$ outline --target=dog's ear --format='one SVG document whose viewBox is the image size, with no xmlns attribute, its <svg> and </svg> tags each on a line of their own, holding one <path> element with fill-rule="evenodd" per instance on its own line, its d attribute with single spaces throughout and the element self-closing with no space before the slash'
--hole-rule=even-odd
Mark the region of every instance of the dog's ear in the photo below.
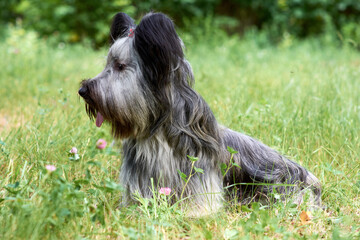
<svg viewBox="0 0 360 240">
<path fill-rule="evenodd" d="M 115 15 L 112 22 L 110 30 L 110 35 L 109 40 L 111 45 L 120 37 L 121 37 L 128 33 L 129 28 L 135 27 L 136 26 L 133 19 L 126 14 L 120 12 Z"/>
<path fill-rule="evenodd" d="M 181 41 L 176 32 L 173 22 L 165 15 L 161 13 L 150 13 L 143 17 L 143 18 L 135 30 L 134 46 L 144 65 L 146 66 L 143 71 L 147 80 L 159 87 L 168 82 L 171 69 L 176 67 L 181 59 L 183 59 L 184 55 Z"/>
</svg>

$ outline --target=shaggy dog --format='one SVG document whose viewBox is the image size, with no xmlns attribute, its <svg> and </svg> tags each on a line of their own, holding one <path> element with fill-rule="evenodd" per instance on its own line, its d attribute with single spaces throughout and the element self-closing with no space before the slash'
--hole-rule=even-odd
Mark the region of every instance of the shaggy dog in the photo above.
<svg viewBox="0 0 360 240">
<path fill-rule="evenodd" d="M 207 103 L 192 87 L 194 80 L 192 69 L 183 52 L 183 42 L 176 33 L 173 22 L 163 13 L 150 13 L 145 15 L 137 27 L 129 16 L 119 12 L 114 18 L 110 32 L 111 45 L 104 70 L 95 77 L 82 82 L 78 94 L 85 100 L 88 116 L 96 118 L 97 128 L 105 121 L 111 124 L 113 137 L 122 139 L 123 157 L 120 175 L 120 181 L 125 190 L 124 203 L 131 202 L 134 192 L 148 199 L 154 195 L 151 189 L 151 179 L 156 187 L 168 187 L 172 189 L 173 203 L 181 197 L 185 198 L 191 215 L 200 215 L 216 211 L 221 207 L 225 197 L 234 198 L 243 203 L 258 200 L 270 199 L 275 194 L 292 198 L 298 203 L 302 201 L 305 191 L 310 193 L 313 203 L 319 205 L 321 192 L 318 179 L 303 167 L 292 161 L 260 142 L 248 136 L 231 130 L 218 124 Z M 195 168 L 203 170 L 203 174 L 195 171 L 189 156 L 196 157 Z M 184 179 L 194 174 L 185 185 Z"/>
</svg>

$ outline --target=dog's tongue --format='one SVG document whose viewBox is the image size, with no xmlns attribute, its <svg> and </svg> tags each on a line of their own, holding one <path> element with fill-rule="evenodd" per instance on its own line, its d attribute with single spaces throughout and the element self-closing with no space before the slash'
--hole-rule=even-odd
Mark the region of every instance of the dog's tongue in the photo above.
<svg viewBox="0 0 360 240">
<path fill-rule="evenodd" d="M 100 112 L 97 112 L 96 121 L 96 125 L 97 127 L 101 127 L 102 123 L 103 123 L 104 119 Z"/>
</svg>

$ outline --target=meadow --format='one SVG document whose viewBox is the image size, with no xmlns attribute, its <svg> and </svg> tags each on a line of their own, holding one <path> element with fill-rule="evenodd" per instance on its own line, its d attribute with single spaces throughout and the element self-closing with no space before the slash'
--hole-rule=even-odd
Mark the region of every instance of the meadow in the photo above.
<svg viewBox="0 0 360 240">
<path fill-rule="evenodd" d="M 326 39 L 318 40 L 297 41 L 289 39 L 278 46 L 272 46 L 261 40 L 261 35 L 251 34 L 241 40 L 237 37 L 202 35 L 194 37 L 189 34 L 181 34 L 186 45 L 186 56 L 192 65 L 195 76 L 195 89 L 205 98 L 220 123 L 233 129 L 253 136 L 304 166 L 320 179 L 323 187 L 322 198 L 326 209 L 311 212 L 308 221 L 304 222 L 300 214 L 308 209 L 306 203 L 299 206 L 279 202 L 270 206 L 255 204 L 250 206 L 228 205 L 220 212 L 201 218 L 188 218 L 176 207 L 167 205 L 164 196 L 155 191 L 153 200 L 139 199 L 141 204 L 124 209 L 117 207 L 122 191 L 117 181 L 121 159 L 118 145 L 111 146 L 112 139 L 108 125 L 98 129 L 86 115 L 84 105 L 77 92 L 81 80 L 95 76 L 102 70 L 106 59 L 106 49 L 96 50 L 80 45 L 53 44 L 37 38 L 35 34 L 14 28 L 0 44 L 0 97 L 0 239 L 250 239 L 360 239 L 360 143 L 359 139 L 360 119 L 360 52 Z M 104 139 L 109 143 L 105 149 L 96 148 L 97 139 Z M 74 147 L 78 148 L 78 158 L 68 152 Z M 47 168 L 51 164 L 56 170 Z"/>
</svg>

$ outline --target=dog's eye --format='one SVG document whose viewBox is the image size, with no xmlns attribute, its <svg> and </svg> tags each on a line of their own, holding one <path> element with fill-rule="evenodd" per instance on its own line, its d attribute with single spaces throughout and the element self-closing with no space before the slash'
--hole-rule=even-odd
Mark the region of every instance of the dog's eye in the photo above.
<svg viewBox="0 0 360 240">
<path fill-rule="evenodd" d="M 117 68 L 119 71 L 123 71 L 125 68 L 125 64 L 119 63 L 117 64 Z"/>
</svg>

